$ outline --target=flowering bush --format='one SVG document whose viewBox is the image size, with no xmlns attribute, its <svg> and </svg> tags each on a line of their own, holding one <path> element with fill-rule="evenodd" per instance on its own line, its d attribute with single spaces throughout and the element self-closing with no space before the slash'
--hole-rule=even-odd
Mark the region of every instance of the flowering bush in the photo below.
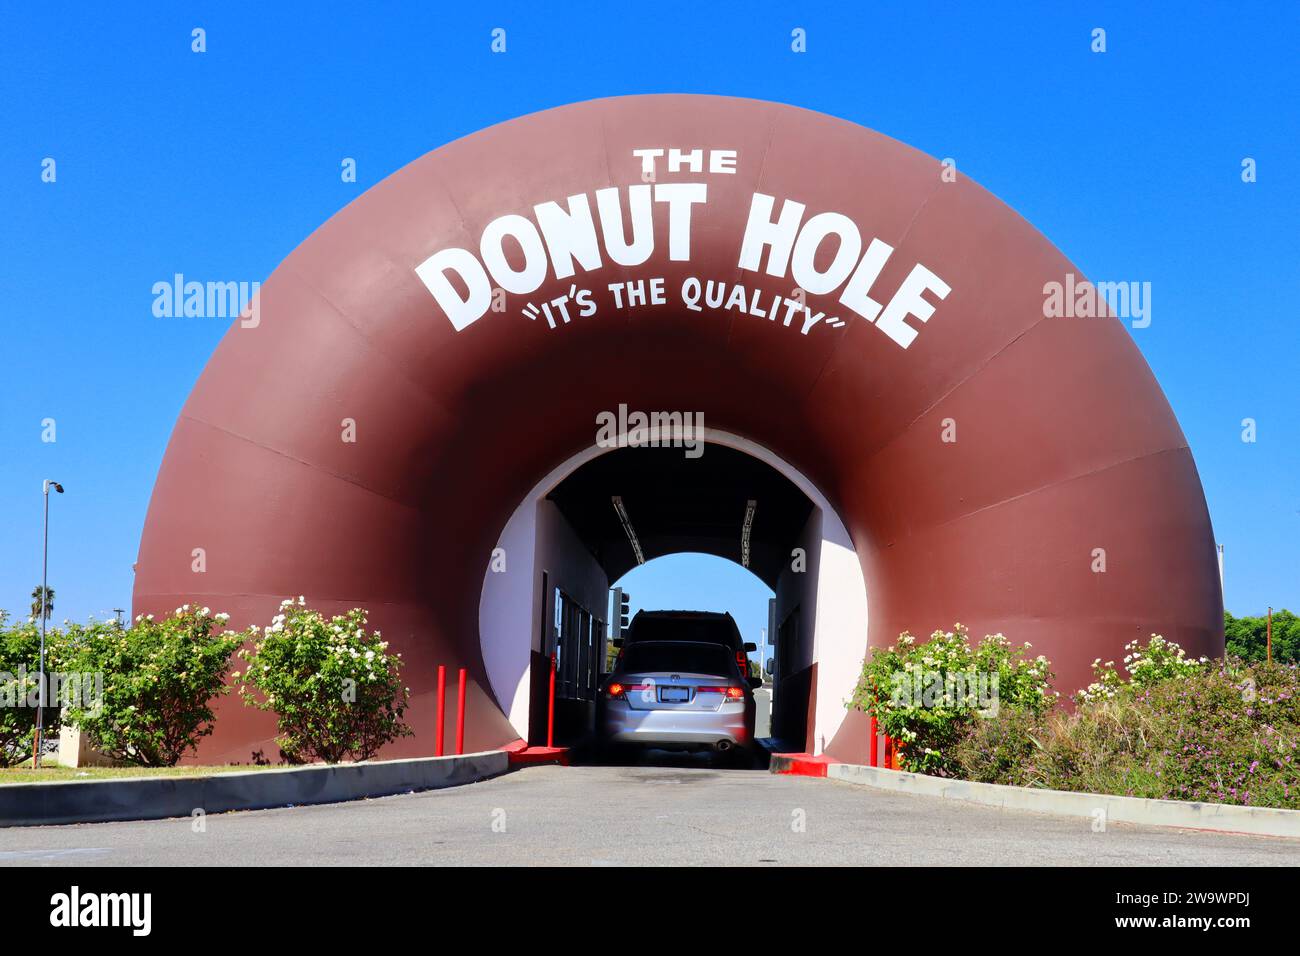
<svg viewBox="0 0 1300 956">
<path fill-rule="evenodd" d="M 366 632 L 367 614 L 359 608 L 328 620 L 300 598 L 283 602 L 279 613 L 251 648 L 239 652 L 247 664 L 240 693 L 248 704 L 277 714 L 280 750 L 289 762 L 363 760 L 373 757 L 384 744 L 413 732 L 402 722 L 410 691 L 399 682 L 400 655 L 389 654 L 379 632 Z"/>
<path fill-rule="evenodd" d="M 31 757 L 39 698 L 39 663 L 40 629 L 38 624 L 31 620 L 9 626 L 6 613 L 0 610 L 0 767 L 13 766 Z M 60 709 L 47 691 L 44 725 L 46 736 L 58 733 Z M 46 641 L 46 667 L 52 668 L 57 658 L 57 649 L 61 635 L 59 631 L 48 631 Z"/>
<path fill-rule="evenodd" d="M 972 648 L 967 629 L 958 623 L 952 631 L 935 631 L 927 643 L 917 644 L 911 634 L 903 633 L 891 648 L 875 648 L 865 664 L 851 703 L 854 708 L 877 717 L 881 731 L 899 741 L 904 769 L 950 777 L 959 770 L 950 749 L 966 735 L 972 723 L 1008 708 L 1039 714 L 1052 706 L 1057 698 L 1049 686 L 1053 675 L 1046 657 L 1027 658 L 1028 644 L 1016 648 L 1001 634 L 988 636 Z"/>
<path fill-rule="evenodd" d="M 62 666 L 70 671 L 102 675 L 102 699 L 93 702 L 82 700 L 69 705 L 65 719 L 86 733 L 93 747 L 117 760 L 147 766 L 173 766 L 212 731 L 211 699 L 229 691 L 223 684 L 232 654 L 244 640 L 244 635 L 223 628 L 229 616 L 186 604 L 161 621 L 149 614 L 138 617 L 129 631 L 112 622 L 71 625 L 65 635 Z"/>
<path fill-rule="evenodd" d="M 1093 662 L 1094 682 L 1074 695 L 1077 703 L 1086 704 L 1113 699 L 1121 694 L 1150 687 L 1163 681 L 1191 676 L 1199 672 L 1209 660 L 1204 657 L 1197 659 L 1187 658 L 1182 647 L 1154 633 L 1144 648 L 1136 639 L 1125 646 L 1124 668 L 1130 676 L 1127 682 L 1121 678 L 1112 661 L 1102 663 L 1100 657 Z"/>
<path fill-rule="evenodd" d="M 1160 793 L 1174 799 L 1221 802 L 1300 809 L 1300 669 L 1296 665 L 1260 664 L 1234 672 L 1205 666 L 1186 679 L 1155 684 L 1137 693 L 1132 709 L 1146 712 L 1153 737 L 1141 759 L 1133 758 L 1134 770 L 1153 777 L 1142 790 L 1153 795 Z"/>
<path fill-rule="evenodd" d="M 1161 679 L 1140 687 L 1125 683 L 1123 692 L 1082 705 L 1074 715 L 1052 714 L 1026 721 L 1007 714 L 975 726 L 953 752 L 963 777 L 989 782 L 1141 797 L 1300 809 L 1300 666 L 1262 663 L 1240 668 L 1178 666 L 1179 679 Z"/>
</svg>

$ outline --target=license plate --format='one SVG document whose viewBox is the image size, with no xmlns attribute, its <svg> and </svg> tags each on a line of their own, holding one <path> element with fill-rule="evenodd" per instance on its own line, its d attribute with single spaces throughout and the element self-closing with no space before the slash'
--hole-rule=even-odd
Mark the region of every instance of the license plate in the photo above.
<svg viewBox="0 0 1300 956">
<path fill-rule="evenodd" d="M 690 698 L 690 691 L 688 687 L 660 687 L 660 698 L 661 702 L 687 702 Z"/>
</svg>

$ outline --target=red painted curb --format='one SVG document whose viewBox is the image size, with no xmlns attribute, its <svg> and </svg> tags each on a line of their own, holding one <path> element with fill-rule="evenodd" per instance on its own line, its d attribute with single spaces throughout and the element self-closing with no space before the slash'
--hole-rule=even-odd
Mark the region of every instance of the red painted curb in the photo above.
<svg viewBox="0 0 1300 956">
<path fill-rule="evenodd" d="M 791 753 L 787 754 L 773 754 L 771 758 L 770 772 L 780 775 L 793 775 L 826 778 L 829 765 L 841 762 L 824 755 L 815 756 L 805 753 Z"/>
<path fill-rule="evenodd" d="M 563 766 L 568 766 L 570 761 L 569 748 L 538 746 L 509 751 L 509 763 L 510 767 L 533 765 L 556 764 Z"/>
</svg>

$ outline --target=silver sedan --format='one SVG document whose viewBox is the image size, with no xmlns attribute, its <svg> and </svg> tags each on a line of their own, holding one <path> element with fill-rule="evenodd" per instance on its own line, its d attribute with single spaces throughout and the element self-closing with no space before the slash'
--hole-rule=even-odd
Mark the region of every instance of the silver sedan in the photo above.
<svg viewBox="0 0 1300 956">
<path fill-rule="evenodd" d="M 752 746 L 755 715 L 752 680 L 741 673 L 731 653 L 723 645 L 699 642 L 647 641 L 626 645 L 615 669 L 603 686 L 600 728 L 603 744 L 635 744 L 667 749 L 707 749 L 722 753 Z"/>
</svg>

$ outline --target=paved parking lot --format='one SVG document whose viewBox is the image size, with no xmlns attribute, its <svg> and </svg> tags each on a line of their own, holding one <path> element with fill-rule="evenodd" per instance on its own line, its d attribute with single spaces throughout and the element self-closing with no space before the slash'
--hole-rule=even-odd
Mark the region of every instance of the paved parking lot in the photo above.
<svg viewBox="0 0 1300 956">
<path fill-rule="evenodd" d="M 1147 866 L 1190 865 L 1294 865 L 1300 862 L 1300 841 L 1154 829 L 1113 825 L 1104 833 L 1092 833 L 1088 822 L 974 806 L 952 801 L 875 791 L 832 781 L 773 776 L 762 770 L 715 769 L 702 759 L 682 757 L 663 765 L 534 767 L 465 787 L 342 804 L 212 815 L 198 833 L 190 819 L 0 830 L 0 863 L 11 865 L 233 865 L 568 864 L 591 865 L 723 864 L 736 865 L 827 864 L 1061 864 Z"/>
</svg>

